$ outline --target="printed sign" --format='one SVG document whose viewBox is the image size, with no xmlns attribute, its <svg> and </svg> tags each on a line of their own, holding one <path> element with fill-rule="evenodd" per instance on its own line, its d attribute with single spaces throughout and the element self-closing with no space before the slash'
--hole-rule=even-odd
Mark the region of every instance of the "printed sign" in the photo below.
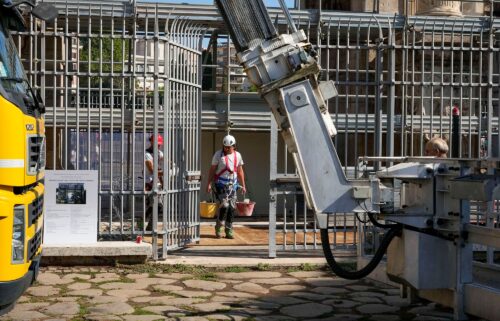
<svg viewBox="0 0 500 321">
<path fill-rule="evenodd" d="M 85 244 L 97 242 L 98 192 L 98 171 L 87 170 L 61 171 L 45 171 L 45 216 L 44 239 L 44 244 Z"/>
</svg>

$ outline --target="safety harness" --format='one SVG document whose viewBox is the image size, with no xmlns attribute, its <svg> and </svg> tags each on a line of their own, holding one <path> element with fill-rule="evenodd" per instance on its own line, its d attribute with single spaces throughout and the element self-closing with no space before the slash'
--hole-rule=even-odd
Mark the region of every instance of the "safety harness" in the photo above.
<svg viewBox="0 0 500 321">
<path fill-rule="evenodd" d="M 215 181 L 218 182 L 223 181 L 220 183 L 226 183 L 230 181 L 220 177 L 226 172 L 230 172 L 228 173 L 232 174 L 237 172 L 237 155 L 236 151 L 233 152 L 234 156 L 234 162 L 233 160 L 234 169 L 232 170 L 229 166 L 229 160 L 228 155 L 224 155 L 225 168 L 224 168 L 219 172 L 215 174 Z M 237 176 L 234 181 L 236 182 L 237 180 Z"/>
</svg>

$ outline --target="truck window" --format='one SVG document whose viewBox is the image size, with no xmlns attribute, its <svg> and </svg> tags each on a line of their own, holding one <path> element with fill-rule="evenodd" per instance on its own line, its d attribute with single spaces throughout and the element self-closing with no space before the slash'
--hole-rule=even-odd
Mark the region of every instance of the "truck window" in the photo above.
<svg viewBox="0 0 500 321">
<path fill-rule="evenodd" d="M 12 40 L 6 30 L 4 24 L 0 22 L 0 92 L 3 92 L 4 97 L 22 109 L 25 109 L 24 97 L 28 96 L 31 100 L 33 97 L 22 64 L 18 55 L 17 50 Z"/>
</svg>

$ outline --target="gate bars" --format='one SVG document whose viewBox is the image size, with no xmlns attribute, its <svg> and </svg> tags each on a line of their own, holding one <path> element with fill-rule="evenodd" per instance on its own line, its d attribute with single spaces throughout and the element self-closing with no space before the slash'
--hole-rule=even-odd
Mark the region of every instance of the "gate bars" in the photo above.
<svg viewBox="0 0 500 321">
<path fill-rule="evenodd" d="M 172 94 L 176 91 L 190 91 L 189 96 L 196 105 L 200 103 L 201 72 L 193 67 L 198 77 L 188 78 L 191 59 L 171 60 L 180 76 L 174 77 L 161 55 L 175 57 L 173 48 L 195 57 L 199 57 L 200 41 L 203 31 L 188 23 L 195 21 L 214 31 L 212 36 L 225 42 L 227 35 L 220 28 L 218 13 L 210 6 L 152 4 L 114 1 L 84 2 L 54 0 L 57 6 L 64 9 L 56 25 L 30 23 L 30 30 L 16 38 L 32 83 L 41 90 L 48 107 L 48 165 L 54 168 L 100 169 L 100 206 L 101 238 L 120 238 L 124 235 L 151 234 L 144 229 L 145 197 L 143 177 L 144 165 L 143 158 L 149 135 L 156 130 L 165 135 L 165 163 L 183 164 L 182 132 L 199 131 L 200 120 L 192 124 L 187 101 Z M 497 157 L 500 148 L 498 114 L 500 93 L 497 89 L 500 77 L 497 35 L 500 24 L 489 17 L 465 17 L 461 18 L 392 16 L 382 14 L 323 11 L 319 16 L 313 11 L 291 11 L 297 26 L 305 30 L 320 53 L 323 79 L 335 80 L 340 96 L 329 100 L 329 108 L 339 132 L 334 141 L 349 178 L 359 177 L 368 166 L 358 162 L 359 156 L 422 156 L 425 139 L 435 135 L 450 136 L 451 110 L 456 106 L 461 113 L 460 123 L 461 141 L 457 148 L 461 157 Z M 287 249 L 305 247 L 316 248 L 315 238 L 306 237 L 307 244 L 298 232 L 316 232 L 313 216 L 302 217 L 303 201 L 293 177 L 295 170 L 285 158 L 285 147 L 277 146 L 271 161 L 271 179 L 286 175 L 280 182 L 294 185 L 284 207 L 281 195 L 276 196 L 277 216 L 287 212 Z M 206 69 L 227 80 L 213 79 L 207 90 L 226 93 L 228 107 L 237 103 L 232 93 L 252 90 L 244 86 L 244 77 L 232 59 L 206 61 Z M 198 161 L 194 155 L 197 148 L 190 146 L 193 165 L 186 165 L 190 186 L 179 167 L 177 179 L 169 180 L 163 197 L 176 204 L 171 210 L 180 206 L 181 201 L 198 210 L 190 197 L 196 198 Z M 353 250 L 361 236 L 351 213 L 338 214 L 337 241 L 344 249 Z M 497 206 L 481 206 L 479 222 L 485 219 L 494 228 L 498 228 Z M 183 218 L 188 218 L 179 233 L 181 240 L 189 240 L 198 223 L 185 211 Z M 284 19 L 276 9 L 270 9 L 272 16 L 279 15 L 280 32 L 286 32 Z M 376 233 L 369 232 L 362 244 L 377 244 Z M 269 116 L 255 113 L 251 116 L 266 124 Z M 155 55 L 159 73 L 155 83 Z M 184 18 L 174 18 L 172 12 L 182 14 Z M 100 50 L 100 46 L 114 48 L 108 51 Z M 238 116 L 238 108 L 227 108 L 232 111 Z M 249 123 L 246 128 L 252 129 L 256 123 Z M 226 57 L 232 51 L 228 43 Z M 271 226 L 270 235 L 278 232 Z M 214 57 L 219 46 L 214 46 Z M 155 33 L 155 20 L 159 29 Z M 197 138 L 190 136 L 197 145 Z M 146 39 L 152 43 L 144 45 Z"/>
<path fill-rule="evenodd" d="M 198 211 L 200 180 L 201 82 L 201 45 L 204 29 L 181 17 L 158 15 L 157 8 L 150 6 L 138 13 L 139 4 L 124 2 L 100 2 L 54 1 L 61 14 L 52 25 L 30 19 L 28 31 L 17 35 L 15 41 L 20 51 L 31 83 L 39 90 L 46 105 L 47 149 L 47 170 L 99 170 L 99 240 L 132 239 L 139 235 L 152 238 L 154 259 L 165 258 L 168 251 L 200 239 Z M 145 190 L 145 151 L 149 146 L 150 136 L 160 134 L 166 142 L 163 146 L 153 148 L 155 187 L 150 191 Z M 161 179 L 164 172 L 163 185 L 156 185 Z M 153 227 L 147 226 L 150 219 Z"/>
</svg>

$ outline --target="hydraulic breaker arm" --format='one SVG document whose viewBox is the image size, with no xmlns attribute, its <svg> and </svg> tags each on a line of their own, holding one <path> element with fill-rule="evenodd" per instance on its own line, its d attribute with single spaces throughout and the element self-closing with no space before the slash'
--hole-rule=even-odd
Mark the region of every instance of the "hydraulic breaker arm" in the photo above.
<svg viewBox="0 0 500 321">
<path fill-rule="evenodd" d="M 337 95 L 333 82 L 319 82 L 320 67 L 316 58 L 316 53 L 303 31 L 296 29 L 284 2 L 280 0 L 281 4 L 293 33 L 279 35 L 271 22 L 262 0 L 215 0 L 228 28 L 237 51 L 237 57 L 251 82 L 256 85 L 260 93 L 269 105 L 299 172 L 301 183 L 308 206 L 314 210 L 321 232 L 322 244 L 326 259 L 334 272 L 341 277 L 351 279 L 361 278 L 371 273 L 381 260 L 392 239 L 400 232 L 400 225 L 394 224 L 384 238 L 371 262 L 358 271 L 345 271 L 335 260 L 330 247 L 328 229 L 330 213 L 379 212 L 381 186 L 378 179 L 358 181 L 347 180 L 332 140 L 336 130 L 324 101 Z"/>
<path fill-rule="evenodd" d="M 366 208 L 360 209 L 359 201 L 353 198 L 353 182 L 347 180 L 331 138 L 336 134 L 336 130 L 324 101 L 337 95 L 333 82 L 318 82 L 320 68 L 316 58 L 316 53 L 302 30 L 297 31 L 283 2 L 282 5 L 294 33 L 279 35 L 271 21 L 262 0 L 215 0 L 228 28 L 237 51 L 237 57 L 252 83 L 257 86 L 262 96 L 269 105 L 300 173 L 301 183 L 305 193 L 308 205 L 316 212 L 321 226 L 326 227 L 326 214 L 331 213 L 360 211 L 365 212 Z M 366 191 L 370 190 L 370 181 L 355 182 L 356 189 L 362 188 Z M 372 202 L 366 202 L 370 210 Z"/>
</svg>

